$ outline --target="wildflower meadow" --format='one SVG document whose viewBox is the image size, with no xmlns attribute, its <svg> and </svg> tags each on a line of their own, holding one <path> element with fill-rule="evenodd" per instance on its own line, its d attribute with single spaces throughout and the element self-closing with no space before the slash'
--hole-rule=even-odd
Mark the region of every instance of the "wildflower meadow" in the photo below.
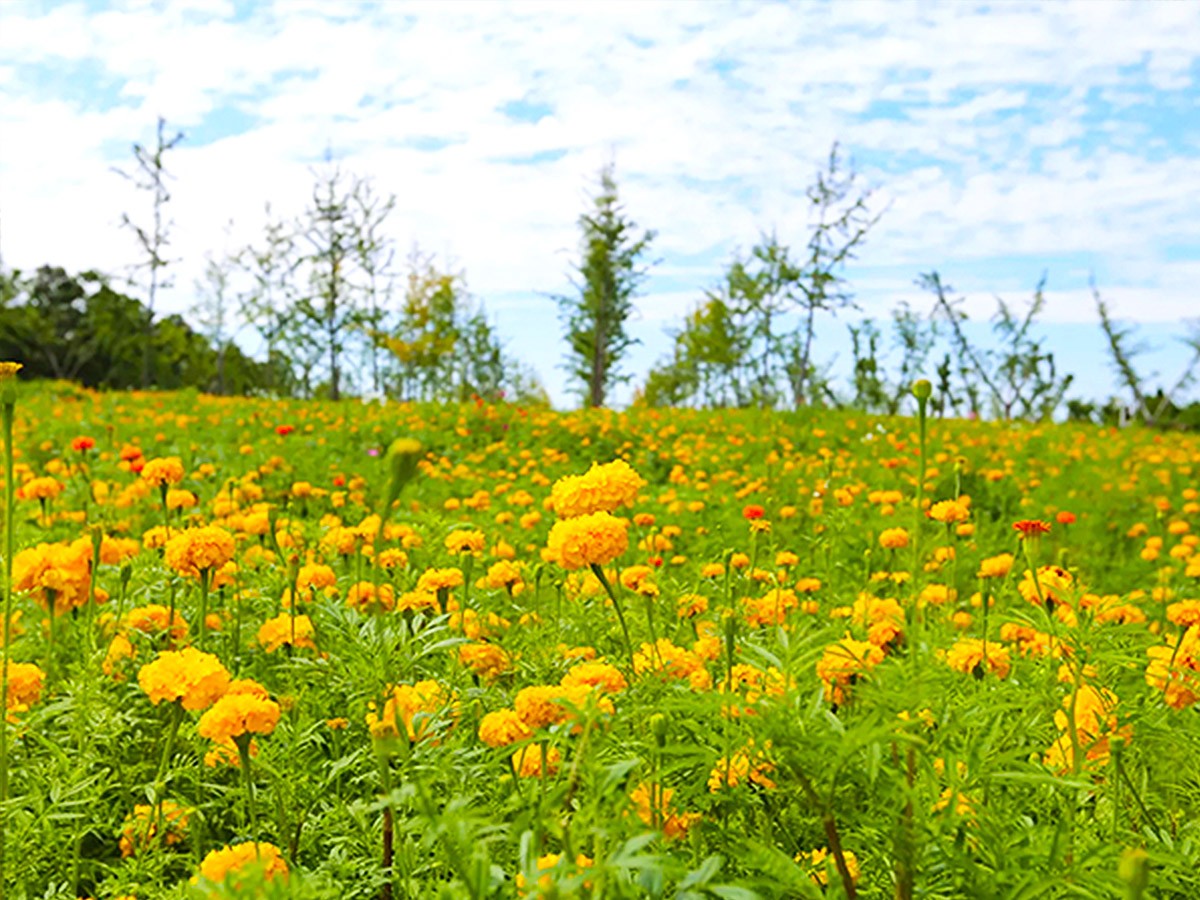
<svg viewBox="0 0 1200 900">
<path fill-rule="evenodd" d="M 1200 696 L 1200 438 L 1193 434 L 1080 425 L 927 419 L 928 384 L 918 382 L 899 416 L 830 411 L 554 410 L 490 402 L 444 405 L 220 398 L 190 393 L 98 393 L 60 383 L 18 384 L 10 367 L 0 374 L 6 472 L 3 702 L 8 722 L 0 732 L 0 868 L 4 898 L 688 898 L 1200 897 L 1200 736 L 1194 707 Z"/>
</svg>

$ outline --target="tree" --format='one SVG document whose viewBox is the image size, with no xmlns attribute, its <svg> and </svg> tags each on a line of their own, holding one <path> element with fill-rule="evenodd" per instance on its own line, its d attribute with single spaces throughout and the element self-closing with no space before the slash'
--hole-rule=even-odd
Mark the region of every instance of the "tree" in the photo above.
<svg viewBox="0 0 1200 900">
<path fill-rule="evenodd" d="M 375 193 L 370 182 L 364 180 L 356 183 L 351 195 L 351 204 L 356 262 L 362 279 L 361 287 L 365 302 L 360 318 L 368 338 L 366 346 L 373 390 L 378 395 L 384 390 L 379 351 L 383 346 L 380 336 L 385 329 L 388 302 L 392 292 L 392 266 L 395 256 L 393 242 L 383 231 L 384 223 L 395 207 L 396 195 L 379 196 Z"/>
<path fill-rule="evenodd" d="M 257 331 L 266 351 L 266 382 L 261 386 L 274 393 L 289 393 L 294 380 L 291 361 L 282 349 L 292 315 L 297 293 L 294 280 L 298 265 L 295 224 L 273 217 L 269 203 L 266 208 L 266 221 L 262 244 L 247 246 L 239 256 L 243 270 L 250 278 L 249 289 L 240 296 L 239 310 L 243 318 Z"/>
<path fill-rule="evenodd" d="M 147 226 L 136 224 L 127 212 L 122 215 L 122 224 L 133 231 L 145 258 L 137 268 L 146 270 L 146 306 L 149 314 L 145 321 L 141 376 L 141 387 L 148 388 L 153 380 L 153 322 L 159 289 L 171 286 L 162 275 L 169 262 L 163 255 L 169 242 L 169 230 L 171 223 L 166 217 L 166 205 L 170 199 L 167 183 L 168 175 L 165 168 L 165 155 L 184 138 L 180 131 L 169 139 L 164 136 L 165 120 L 160 116 L 157 121 L 156 142 L 153 151 L 138 142 L 132 146 L 136 167 L 132 173 L 117 169 L 118 174 L 132 181 L 138 189 L 152 193 L 152 222 Z"/>
<path fill-rule="evenodd" d="M 815 222 L 811 225 L 806 257 L 800 262 L 798 276 L 785 282 L 788 297 L 797 300 L 801 317 L 800 323 L 790 336 L 784 352 L 794 406 L 798 408 L 816 398 L 812 353 L 817 313 L 823 311 L 836 312 L 840 309 L 853 306 L 853 300 L 842 272 L 882 213 L 872 215 L 869 209 L 871 191 L 861 186 L 856 171 L 843 167 L 836 142 L 831 149 L 825 170 L 818 172 L 815 182 L 805 191 L 810 207 L 815 213 Z"/>
<path fill-rule="evenodd" d="M 628 334 L 627 321 L 633 310 L 633 298 L 648 273 L 641 260 L 655 235 L 652 230 L 636 235 L 636 225 L 625 214 L 619 202 L 613 167 L 610 163 L 600 171 L 599 193 L 593 198 L 593 209 L 579 218 L 581 233 L 581 258 L 571 279 L 575 293 L 555 297 L 565 327 L 568 350 L 567 368 L 590 407 L 603 406 L 611 386 L 628 378 L 620 372 L 619 366 L 628 349 L 636 341 Z"/>
<path fill-rule="evenodd" d="M 357 293 L 351 280 L 355 257 L 355 227 L 350 203 L 358 180 L 349 175 L 351 185 L 346 187 L 346 177 L 337 165 L 329 165 L 325 171 L 317 174 L 311 202 L 301 232 L 310 247 L 304 262 L 308 263 L 309 288 L 295 305 L 299 321 L 295 323 L 303 329 L 312 345 L 319 350 L 326 360 L 330 399 L 340 399 L 342 388 L 342 358 L 353 330 L 358 324 Z"/>
</svg>

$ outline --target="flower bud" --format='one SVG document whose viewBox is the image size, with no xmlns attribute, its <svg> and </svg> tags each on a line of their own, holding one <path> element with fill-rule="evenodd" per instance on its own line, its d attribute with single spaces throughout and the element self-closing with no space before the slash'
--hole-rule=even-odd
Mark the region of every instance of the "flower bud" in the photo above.
<svg viewBox="0 0 1200 900">
<path fill-rule="evenodd" d="M 921 379 L 914 382 L 911 389 L 913 396 L 920 401 L 926 401 L 932 396 L 932 387 L 931 382 L 926 379 Z"/>
</svg>

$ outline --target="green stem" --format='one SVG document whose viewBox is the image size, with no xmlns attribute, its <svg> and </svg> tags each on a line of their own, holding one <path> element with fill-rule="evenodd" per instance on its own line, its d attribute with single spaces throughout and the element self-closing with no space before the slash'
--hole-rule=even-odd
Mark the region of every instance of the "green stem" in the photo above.
<svg viewBox="0 0 1200 900">
<path fill-rule="evenodd" d="M 0 900 L 5 896 L 6 878 L 6 844 L 7 804 L 9 789 L 8 754 L 8 720 L 10 631 L 12 608 L 12 563 L 14 552 L 14 500 L 13 425 L 15 404 L 6 400 L 0 406 L 4 445 L 5 487 L 4 547 L 5 573 L 3 593 L 3 662 L 0 668 Z"/>
<path fill-rule="evenodd" d="M 207 628 L 207 617 L 209 593 L 210 570 L 206 568 L 200 570 L 199 576 L 200 584 L 200 594 L 198 645 L 202 651 L 205 647 Z"/>
<path fill-rule="evenodd" d="M 593 563 L 589 567 L 610 598 L 616 611 L 619 622 L 624 635 L 627 651 L 629 655 L 631 670 L 634 664 L 634 650 L 631 635 L 620 603 L 616 596 L 612 586 L 600 565 Z"/>
<path fill-rule="evenodd" d="M 255 802 L 255 794 L 251 768 L 250 748 L 252 737 L 249 733 L 244 733 L 234 738 L 238 750 L 241 768 L 245 784 L 247 807 L 247 819 L 252 840 L 258 841 L 257 820 Z"/>
</svg>

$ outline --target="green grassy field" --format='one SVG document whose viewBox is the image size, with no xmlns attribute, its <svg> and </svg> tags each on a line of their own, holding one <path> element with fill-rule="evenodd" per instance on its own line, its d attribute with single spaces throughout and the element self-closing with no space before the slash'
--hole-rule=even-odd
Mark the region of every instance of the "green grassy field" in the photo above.
<svg viewBox="0 0 1200 900">
<path fill-rule="evenodd" d="M 1200 606 L 1198 541 L 1200 438 L 1137 429 L 929 421 L 924 447 L 918 420 L 823 412 L 558 412 L 485 404 L 451 407 L 246 400 L 175 394 L 94 394 L 60 386 L 22 387 L 16 401 L 12 580 L 6 696 L 4 871 L 8 897 L 723 897 L 1198 897 Z"/>
</svg>

